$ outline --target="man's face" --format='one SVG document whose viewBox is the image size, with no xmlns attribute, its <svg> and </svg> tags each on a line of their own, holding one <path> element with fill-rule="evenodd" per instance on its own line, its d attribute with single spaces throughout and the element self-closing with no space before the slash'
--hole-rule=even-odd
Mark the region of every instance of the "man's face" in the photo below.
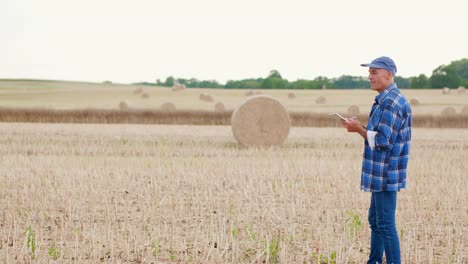
<svg viewBox="0 0 468 264">
<path fill-rule="evenodd" d="M 379 92 L 380 93 L 386 89 L 392 82 L 392 74 L 388 71 L 384 69 L 374 68 L 369 68 L 369 74 L 368 78 L 370 82 L 371 89 Z"/>
</svg>

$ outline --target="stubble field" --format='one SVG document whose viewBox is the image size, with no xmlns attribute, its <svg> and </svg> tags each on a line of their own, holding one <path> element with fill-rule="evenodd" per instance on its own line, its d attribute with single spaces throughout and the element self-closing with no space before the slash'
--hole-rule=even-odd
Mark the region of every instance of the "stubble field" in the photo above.
<svg viewBox="0 0 468 264">
<path fill-rule="evenodd" d="M 48 110 L 66 110 L 95 109 L 89 115 L 115 110 L 117 114 L 137 115 L 132 109 L 157 110 L 163 102 L 173 102 L 185 115 L 199 111 L 213 111 L 215 102 L 222 102 L 230 112 L 245 99 L 247 90 L 190 89 L 172 93 L 170 89 L 129 85 L 17 80 L 0 80 L 0 111 L 5 122 L 0 122 L 0 263 L 339 263 L 365 263 L 369 250 L 370 231 L 366 223 L 370 195 L 359 190 L 363 141 L 357 134 L 349 134 L 341 127 L 293 127 L 285 145 L 264 149 L 243 148 L 235 141 L 229 126 L 215 126 L 135 124 L 87 124 L 41 123 Z M 413 129 L 413 139 L 408 174 L 408 188 L 398 194 L 397 225 L 401 243 L 403 263 L 466 263 L 468 259 L 468 164 L 468 135 L 466 128 L 440 128 L 449 123 L 466 127 L 467 116 L 461 112 L 468 107 L 468 94 L 442 95 L 440 90 L 403 90 L 408 99 L 418 99 L 421 105 L 413 105 L 414 120 L 420 123 L 423 115 L 429 122 Z M 262 91 L 276 98 L 292 113 L 302 112 L 324 114 L 332 112 L 345 113 L 350 105 L 358 105 L 362 116 L 367 116 L 376 93 L 368 90 L 293 91 L 297 98 L 289 99 L 287 90 Z M 457 114 L 441 117 L 441 110 L 452 106 Z M 213 102 L 199 101 L 201 92 L 214 96 Z M 130 110 L 125 113 L 117 108 L 120 101 L 127 102 Z M 327 97 L 324 105 L 314 102 L 320 96 Z M 31 123 L 18 123 L 26 114 Z M 32 109 L 28 112 L 15 113 L 16 109 Z M 143 116 L 142 123 L 150 123 L 154 121 Z M 151 117 L 158 112 L 147 112 Z M 319 126 L 331 125 L 314 122 Z"/>
<path fill-rule="evenodd" d="M 0 123 L 0 156 L 0 260 L 5 263 L 46 263 L 50 262 L 69 263 L 125 262 L 142 263 L 364 263 L 368 254 L 370 234 L 366 218 L 370 195 L 358 190 L 363 143 L 359 136 L 347 133 L 342 128 L 293 128 L 284 146 L 265 149 L 251 149 L 240 147 L 234 140 L 229 126 L 211 126 L 63 124 Z M 415 128 L 408 173 L 408 188 L 398 194 L 397 225 L 401 242 L 403 263 L 466 263 L 468 251 L 467 236 L 468 219 L 467 172 L 468 134 L 465 129 L 431 129 Z"/>
</svg>

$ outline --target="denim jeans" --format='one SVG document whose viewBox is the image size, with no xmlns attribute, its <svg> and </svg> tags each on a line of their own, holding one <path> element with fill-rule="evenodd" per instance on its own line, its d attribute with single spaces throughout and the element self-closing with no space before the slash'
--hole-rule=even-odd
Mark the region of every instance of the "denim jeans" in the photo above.
<svg viewBox="0 0 468 264">
<path fill-rule="evenodd" d="M 371 230 L 371 239 L 370 254 L 368 264 L 383 263 L 383 253 L 385 252 L 386 259 L 388 264 L 400 264 L 400 248 L 399 239 L 396 227 L 395 219 L 395 215 L 397 200 L 397 191 L 386 191 L 382 192 L 372 192 L 368 218 Z"/>
</svg>

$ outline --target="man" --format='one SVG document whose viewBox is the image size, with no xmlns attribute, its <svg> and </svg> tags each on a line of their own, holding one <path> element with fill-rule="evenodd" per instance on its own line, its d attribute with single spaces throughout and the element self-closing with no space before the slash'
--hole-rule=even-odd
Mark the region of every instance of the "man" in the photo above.
<svg viewBox="0 0 468 264">
<path fill-rule="evenodd" d="M 406 187 L 406 171 L 408 162 L 411 136 L 412 113 L 409 103 L 394 83 L 394 79 L 397 69 L 393 60 L 388 57 L 380 57 L 367 64 L 360 65 L 369 68 L 369 78 L 371 89 L 379 93 L 376 97 L 369 116 L 369 120 L 366 128 L 355 118 L 350 118 L 342 122 L 348 132 L 355 132 L 359 134 L 365 139 L 365 143 L 362 166 L 361 183 L 361 190 L 371 193 L 371 199 L 368 218 L 371 229 L 371 242 L 368 264 L 382 263 L 384 251 L 388 263 L 400 264 L 400 248 L 398 235 L 395 222 L 395 215 L 397 196 L 397 192 Z"/>
</svg>

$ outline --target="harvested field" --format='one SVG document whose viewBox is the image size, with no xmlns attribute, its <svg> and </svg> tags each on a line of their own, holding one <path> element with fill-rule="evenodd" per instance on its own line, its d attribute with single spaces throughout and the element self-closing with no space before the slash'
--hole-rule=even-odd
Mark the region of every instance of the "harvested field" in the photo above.
<svg viewBox="0 0 468 264">
<path fill-rule="evenodd" d="M 288 139 L 283 146 L 264 149 L 241 148 L 233 138 L 229 126 L 190 126 L 105 124 L 44 124 L 0 123 L 1 142 L 0 193 L 0 258 L 8 263 L 51 262 L 50 249 L 60 253 L 56 261 L 61 263 L 134 262 L 255 263 L 316 263 L 313 256 L 335 257 L 336 263 L 364 263 L 367 257 L 370 234 L 366 218 L 370 195 L 359 191 L 359 177 L 363 142 L 359 136 L 345 132 L 343 128 L 292 128 Z M 397 224 L 401 242 L 403 263 L 466 263 L 468 254 L 466 242 L 468 201 L 466 180 L 468 144 L 468 134 L 465 129 L 415 129 L 408 175 L 408 189 L 400 192 L 397 213 Z M 35 254 L 27 245 L 28 237 L 35 242 Z"/>
<path fill-rule="evenodd" d="M 187 88 L 182 92 L 172 92 L 170 87 L 165 88 L 150 86 L 144 86 L 144 92 L 151 94 L 150 98 L 142 99 L 140 94 L 133 93 L 142 87 L 137 85 L 85 83 L 50 81 L 0 80 L 0 107 L 9 108 L 20 108 L 62 110 L 102 109 L 107 110 L 114 109 L 119 102 L 126 101 L 133 109 L 146 110 L 156 110 L 165 102 L 175 102 L 178 110 L 189 111 L 213 111 L 213 104 L 200 104 L 200 93 L 210 94 L 218 101 L 223 102 L 227 111 L 232 111 L 246 99 L 245 93 L 250 89 L 215 89 Z M 329 89 L 325 90 L 269 90 L 264 92 L 280 101 L 290 112 L 309 113 L 330 113 L 334 112 L 347 113 L 348 108 L 352 105 L 358 106 L 362 115 L 368 115 L 377 93 L 367 89 L 358 89 L 340 90 Z M 439 116 L 444 108 L 452 106 L 459 114 L 463 107 L 468 105 L 468 93 L 460 94 L 454 92 L 443 96 L 441 89 L 416 89 L 412 90 L 404 89 L 403 92 L 408 99 L 416 98 L 422 103 L 413 109 L 414 115 L 430 115 Z M 326 98 L 326 104 L 316 104 L 315 100 L 321 96 Z M 292 92 L 297 96 L 294 100 L 288 99 L 288 94 Z"/>
</svg>

